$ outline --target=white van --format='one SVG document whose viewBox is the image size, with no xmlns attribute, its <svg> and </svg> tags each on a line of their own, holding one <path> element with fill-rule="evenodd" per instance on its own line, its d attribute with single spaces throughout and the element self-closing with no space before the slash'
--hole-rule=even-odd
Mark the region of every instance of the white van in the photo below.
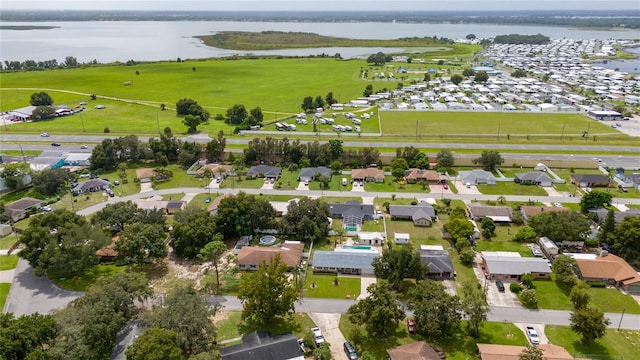
<svg viewBox="0 0 640 360">
<path fill-rule="evenodd" d="M 347 186 L 347 180 L 346 178 L 342 178 L 342 184 L 343 186 Z"/>
</svg>

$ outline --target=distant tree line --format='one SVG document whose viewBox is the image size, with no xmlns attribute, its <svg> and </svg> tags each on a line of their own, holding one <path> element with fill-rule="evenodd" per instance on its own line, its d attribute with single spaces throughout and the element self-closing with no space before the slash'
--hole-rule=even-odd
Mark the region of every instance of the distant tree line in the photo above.
<svg viewBox="0 0 640 360">
<path fill-rule="evenodd" d="M 498 35 L 494 37 L 494 43 L 501 44 L 534 44 L 536 45 L 547 44 L 550 42 L 550 38 L 539 33 L 535 35 L 508 34 L 510 35 Z"/>
</svg>

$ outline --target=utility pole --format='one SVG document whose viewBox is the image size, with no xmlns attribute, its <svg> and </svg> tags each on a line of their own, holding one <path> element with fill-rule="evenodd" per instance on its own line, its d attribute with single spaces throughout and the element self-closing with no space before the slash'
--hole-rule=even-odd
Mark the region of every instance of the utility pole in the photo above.
<svg viewBox="0 0 640 360">
<path fill-rule="evenodd" d="M 499 121 L 498 126 L 497 135 L 497 139 L 495 139 L 499 141 L 500 131 L 500 127 L 501 123 Z"/>
<path fill-rule="evenodd" d="M 82 112 L 80 112 L 80 116 L 83 132 L 83 133 L 87 131 L 85 131 L 85 126 L 83 120 Z"/>
<path fill-rule="evenodd" d="M 159 118 L 158 114 L 156 114 L 157 128 L 158 134 L 160 134 L 159 123 Z"/>
<path fill-rule="evenodd" d="M 624 307 L 622 312 L 619 323 L 618 327 L 618 331 L 620 331 L 621 326 L 622 322 L 626 309 L 626 307 Z"/>
<path fill-rule="evenodd" d="M 563 137 L 565 129 L 566 123 L 563 123 L 563 127 L 562 128 L 560 140 L 562 141 L 563 139 Z"/>
</svg>

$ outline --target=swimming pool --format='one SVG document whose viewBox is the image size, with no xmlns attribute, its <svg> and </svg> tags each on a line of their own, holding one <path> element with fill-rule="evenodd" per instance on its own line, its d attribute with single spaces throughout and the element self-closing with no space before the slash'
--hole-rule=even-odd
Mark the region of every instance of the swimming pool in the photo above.
<svg viewBox="0 0 640 360">
<path fill-rule="evenodd" d="M 268 235 L 260 238 L 259 243 L 262 245 L 272 245 L 275 243 L 276 239 L 276 237 L 274 236 Z"/>
<path fill-rule="evenodd" d="M 364 250 L 369 251 L 371 250 L 371 246 L 361 245 L 343 245 L 342 248 L 350 249 L 355 250 Z"/>
</svg>

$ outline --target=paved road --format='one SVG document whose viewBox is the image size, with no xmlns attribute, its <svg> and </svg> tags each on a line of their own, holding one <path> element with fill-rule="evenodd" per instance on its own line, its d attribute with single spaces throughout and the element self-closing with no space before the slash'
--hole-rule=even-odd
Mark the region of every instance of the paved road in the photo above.
<svg viewBox="0 0 640 360">
<path fill-rule="evenodd" d="M 55 309 L 61 309 L 74 299 L 82 295 L 82 292 L 74 292 L 61 289 L 54 285 L 48 278 L 35 276 L 33 269 L 26 260 L 20 259 L 15 274 L 7 301 L 3 312 L 11 312 L 18 316 L 37 312 L 42 313 L 48 313 Z M 487 318 L 491 321 L 518 322 L 536 324 L 569 325 L 570 312 L 553 310 L 531 310 L 519 308 L 493 307 Z M 296 311 L 310 313 L 334 313 L 344 314 L 350 306 L 354 304 L 356 300 L 328 299 L 306 298 L 296 303 Z M 610 328 L 617 328 L 622 317 L 621 328 L 636 330 L 640 330 L 640 315 L 630 314 L 608 313 L 604 314 L 611 320 Z M 220 304 L 227 310 L 242 310 L 242 304 L 235 296 L 204 296 L 209 302 Z"/>
<path fill-rule="evenodd" d="M 64 307 L 70 302 L 83 294 L 80 292 L 74 292 L 62 289 L 53 284 L 47 277 L 41 277 L 35 276 L 33 269 L 29 264 L 27 260 L 20 259 L 14 273 L 12 284 L 3 311 L 13 313 L 18 316 L 39 312 L 45 314 L 50 312 L 55 309 L 59 309 Z"/>
</svg>

